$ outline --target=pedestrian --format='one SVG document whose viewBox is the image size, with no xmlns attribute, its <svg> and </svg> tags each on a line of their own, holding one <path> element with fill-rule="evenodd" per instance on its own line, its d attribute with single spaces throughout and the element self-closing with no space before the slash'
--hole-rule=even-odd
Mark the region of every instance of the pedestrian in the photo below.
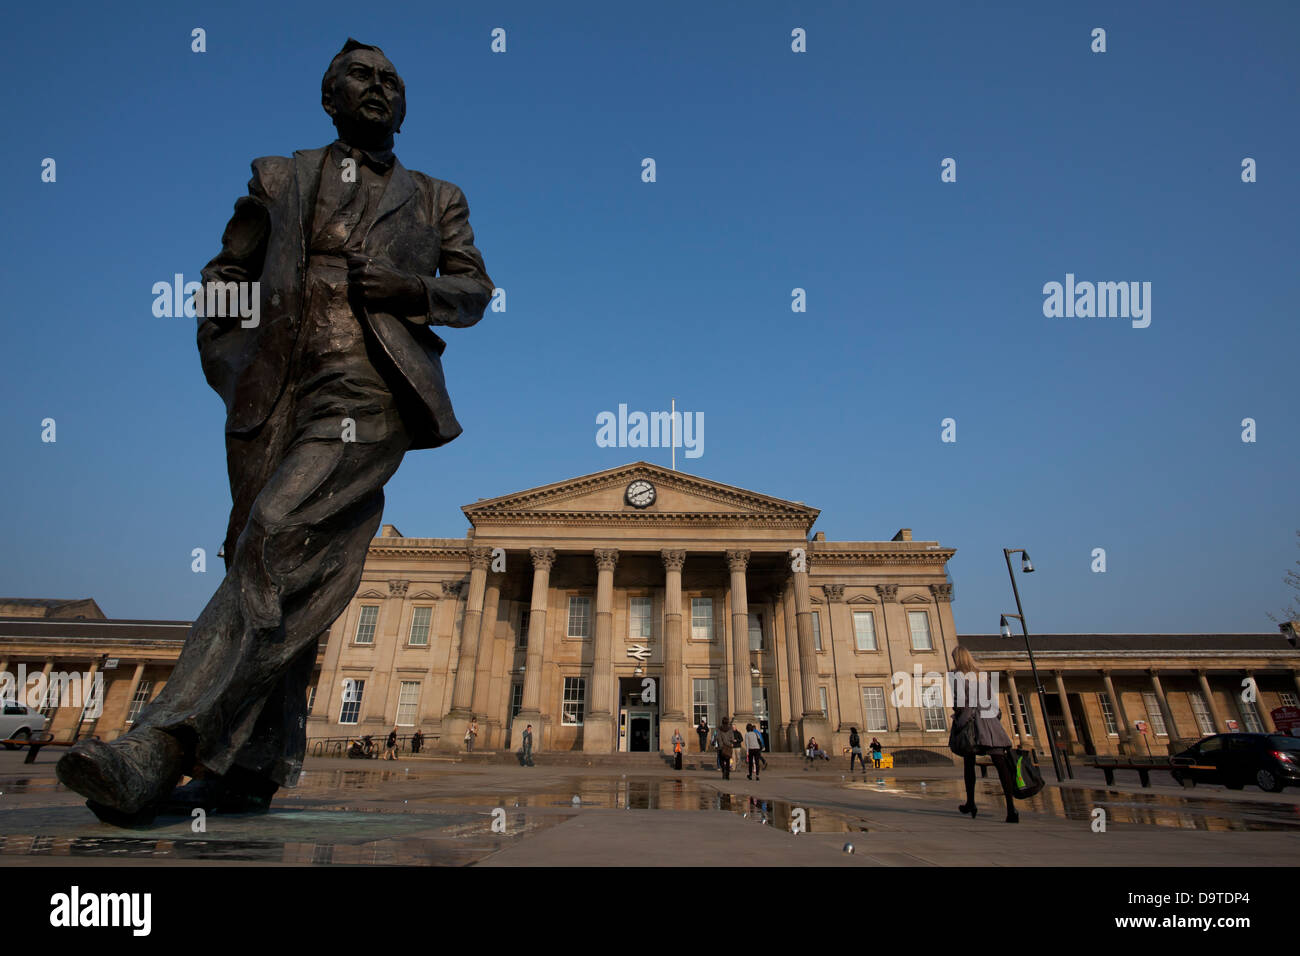
<svg viewBox="0 0 1300 956">
<path fill-rule="evenodd" d="M 467 752 L 473 752 L 474 743 L 478 732 L 476 717 L 473 717 L 466 731 L 464 739 Z"/>
<path fill-rule="evenodd" d="M 954 708 L 952 730 L 954 736 L 971 721 L 975 721 L 975 753 L 962 755 L 966 796 L 966 802 L 958 807 L 959 811 L 970 815 L 974 819 L 977 813 L 975 798 L 975 774 L 976 756 L 987 754 L 993 763 L 1003 790 L 1007 810 L 1006 823 L 1019 823 L 1018 813 L 1014 805 L 1012 764 L 1010 755 L 1011 741 L 1000 721 L 1000 710 L 993 715 L 984 715 L 978 706 L 964 706 Z M 966 647 L 958 646 L 951 652 L 957 679 L 962 680 L 980 672 Z"/>
<path fill-rule="evenodd" d="M 762 740 L 754 725 L 749 723 L 744 738 L 744 745 L 746 749 L 748 770 L 747 779 L 759 779 L 759 764 L 762 752 Z"/>
<path fill-rule="evenodd" d="M 422 748 L 424 738 L 422 732 L 417 729 L 412 736 L 411 741 L 411 752 L 414 754 L 418 754 Z"/>
<path fill-rule="evenodd" d="M 521 755 L 523 764 L 530 767 L 534 766 L 532 758 L 533 738 L 532 725 L 528 724 L 525 729 L 522 736 L 522 746 Z"/>
<path fill-rule="evenodd" d="M 384 755 L 384 759 L 389 760 L 397 760 L 396 753 L 398 738 L 398 731 L 395 725 L 386 739 L 386 746 Z"/>
<path fill-rule="evenodd" d="M 856 727 L 851 727 L 849 739 L 850 753 L 850 773 L 854 771 L 855 761 L 859 763 L 863 772 L 867 769 L 859 736 Z"/>
<path fill-rule="evenodd" d="M 717 733 L 719 766 L 722 772 L 724 780 L 730 780 L 731 761 L 733 752 L 735 747 L 733 733 L 729 718 L 724 717 Z"/>
<path fill-rule="evenodd" d="M 875 769 L 879 769 L 881 765 L 882 753 L 882 746 L 878 739 L 874 737 L 869 745 Z"/>
<path fill-rule="evenodd" d="M 711 734 L 709 743 L 715 751 L 715 765 L 718 770 L 722 770 L 721 755 L 721 750 L 720 727 L 714 728 Z"/>
<path fill-rule="evenodd" d="M 674 730 L 672 741 L 674 756 L 674 770 L 681 770 L 683 757 L 684 739 L 678 730 Z"/>
<path fill-rule="evenodd" d="M 706 717 L 702 715 L 696 729 L 699 739 L 699 748 L 701 753 L 706 751 L 710 728 Z"/>
</svg>

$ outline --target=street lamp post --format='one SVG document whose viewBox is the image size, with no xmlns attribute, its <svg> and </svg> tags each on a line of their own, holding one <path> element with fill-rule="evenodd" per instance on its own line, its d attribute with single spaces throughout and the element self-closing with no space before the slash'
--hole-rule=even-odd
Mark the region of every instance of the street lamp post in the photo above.
<svg viewBox="0 0 1300 956">
<path fill-rule="evenodd" d="M 1010 629 L 1006 622 L 1006 617 L 1010 616 L 1018 619 L 1021 625 L 1044 725 L 1044 730 L 1057 781 L 1063 781 L 1061 763 L 1054 740 L 1054 733 L 1046 705 L 1045 693 L 1036 667 L 1022 605 L 1010 559 L 1013 553 L 1022 554 L 1022 572 L 1031 574 L 1034 569 L 1028 554 L 1024 549 L 1003 549 L 1004 555 L 1012 585 L 1018 613 L 1014 615 L 1003 615 L 1001 623 L 1003 636 L 1010 636 Z"/>
</svg>

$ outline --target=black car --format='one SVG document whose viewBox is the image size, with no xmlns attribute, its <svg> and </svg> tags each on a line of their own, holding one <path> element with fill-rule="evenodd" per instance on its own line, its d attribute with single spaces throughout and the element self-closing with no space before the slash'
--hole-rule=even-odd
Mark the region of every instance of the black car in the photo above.
<svg viewBox="0 0 1300 956">
<path fill-rule="evenodd" d="M 1300 738 L 1279 734 L 1249 733 L 1229 733 L 1210 736 L 1178 754 L 1173 760 L 1178 767 L 1173 773 L 1174 779 L 1187 786 L 1200 782 L 1221 784 L 1232 790 L 1240 790 L 1249 782 L 1268 792 L 1281 792 L 1285 786 L 1300 786 Z"/>
</svg>

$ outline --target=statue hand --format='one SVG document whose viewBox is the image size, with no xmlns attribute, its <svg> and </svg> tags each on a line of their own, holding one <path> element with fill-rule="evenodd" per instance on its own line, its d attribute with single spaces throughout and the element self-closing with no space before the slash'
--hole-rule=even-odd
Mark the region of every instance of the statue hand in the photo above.
<svg viewBox="0 0 1300 956">
<path fill-rule="evenodd" d="M 351 284 L 359 289 L 367 302 L 391 301 L 403 306 L 419 308 L 425 301 L 425 288 L 417 277 L 382 264 L 369 257 L 355 254 L 348 257 L 348 277 Z"/>
</svg>

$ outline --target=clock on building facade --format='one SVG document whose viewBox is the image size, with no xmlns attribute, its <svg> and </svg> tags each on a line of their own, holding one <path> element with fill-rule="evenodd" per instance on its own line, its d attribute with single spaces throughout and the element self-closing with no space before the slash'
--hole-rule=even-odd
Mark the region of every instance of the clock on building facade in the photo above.
<svg viewBox="0 0 1300 956">
<path fill-rule="evenodd" d="M 648 480 L 640 479 L 632 481 L 627 487 L 625 497 L 626 502 L 636 508 L 644 508 L 654 503 L 656 499 L 656 490 Z"/>
</svg>

